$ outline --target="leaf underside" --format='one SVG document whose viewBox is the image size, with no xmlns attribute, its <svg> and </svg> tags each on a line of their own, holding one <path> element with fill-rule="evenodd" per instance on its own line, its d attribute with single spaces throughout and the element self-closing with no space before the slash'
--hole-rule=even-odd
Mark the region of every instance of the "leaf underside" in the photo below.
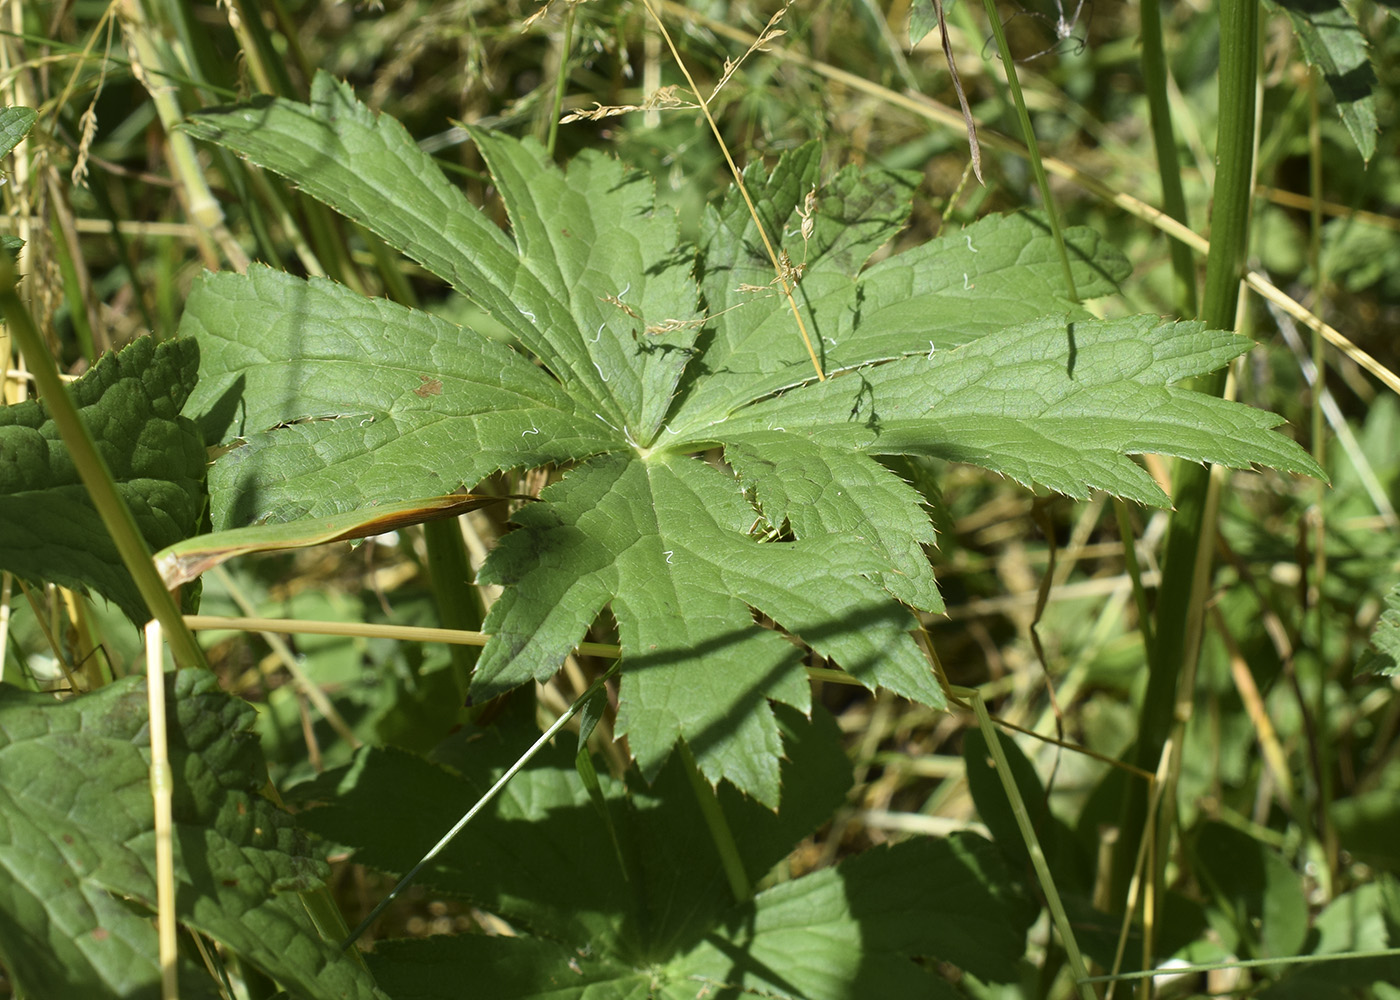
<svg viewBox="0 0 1400 1000">
<path fill-rule="evenodd" d="M 875 258 L 905 224 L 917 175 L 851 167 L 829 175 L 814 144 L 745 174 L 764 226 L 803 272 L 795 293 L 826 375 L 819 383 L 745 204 L 735 191 L 705 212 L 698 249 L 680 245 L 675 216 L 654 207 L 651 182 L 601 154 L 584 153 L 560 171 L 537 143 L 471 129 L 509 218 L 509 234 L 472 207 L 394 120 L 372 114 L 342 85 L 320 76 L 309 106 L 279 100 L 195 116 L 187 128 L 295 181 L 479 303 L 513 336 L 514 346 L 324 281 L 305 282 L 266 270 L 204 277 L 192 295 L 181 330 L 203 346 L 202 379 L 187 409 L 211 441 L 235 446 L 210 472 L 213 527 L 332 514 L 470 487 L 493 472 L 554 464 L 567 470 L 536 504 L 526 505 L 480 575 L 507 588 L 491 613 L 475 683 L 479 696 L 552 674 L 605 608 L 616 618 L 625 660 L 618 721 L 646 775 L 656 776 L 677 738 L 688 742 L 710 781 L 728 780 L 770 806 L 778 801 L 781 739 L 771 703 L 809 706 L 796 637 L 862 681 L 938 707 L 943 697 L 913 637 L 917 612 L 943 609 L 925 550 L 934 537 L 919 495 L 874 458 L 902 454 L 975 462 L 1021 481 L 1081 497 L 1096 488 L 1155 505 L 1168 499 L 1128 456 L 1148 450 L 1242 467 L 1259 462 L 1316 474 L 1304 452 L 1272 431 L 1276 417 L 1169 387 L 1173 381 L 1216 369 L 1249 347 L 1244 338 L 1146 318 L 1100 323 L 1063 295 L 1058 251 L 1035 216 L 991 218 L 900 253 Z M 1127 273 L 1126 261 L 1087 230 L 1068 232 L 1071 261 L 1082 294 L 1107 295 Z"/>
</svg>

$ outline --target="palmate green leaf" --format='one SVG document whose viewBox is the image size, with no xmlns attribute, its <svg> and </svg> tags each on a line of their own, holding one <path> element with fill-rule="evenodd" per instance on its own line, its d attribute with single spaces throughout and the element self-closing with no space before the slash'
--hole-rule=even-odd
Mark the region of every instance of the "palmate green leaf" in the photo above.
<svg viewBox="0 0 1400 1000">
<path fill-rule="evenodd" d="M 220 142 L 259 164 L 289 176 L 310 193 L 360 223 L 482 305 L 575 394 L 585 411 L 644 445 L 650 442 L 697 331 L 684 325 L 638 341 L 647 325 L 688 323 L 696 318 L 696 297 L 686 259 L 658 269 L 675 252 L 678 235 L 674 216 L 653 213 L 651 183 L 597 154 L 582 155 L 572 167 L 567 181 L 545 169 L 546 155 L 539 143 L 519 143 L 472 130 L 497 179 L 517 234 L 514 242 L 469 203 L 393 119 L 377 116 L 355 100 L 350 89 L 322 73 L 314 80 L 311 105 L 275 100 L 192 117 L 185 127 L 198 136 Z M 614 295 L 623 305 L 603 300 Z"/>
<path fill-rule="evenodd" d="M 260 266 L 243 275 L 206 274 L 192 291 L 181 325 L 182 335 L 197 338 L 202 350 L 201 379 L 185 409 L 199 421 L 208 441 L 234 448 L 210 470 L 211 518 L 215 531 L 235 528 L 259 521 L 319 517 L 413 497 L 444 495 L 474 484 L 496 470 L 575 460 L 625 446 L 625 442 L 517 352 L 443 320 L 381 300 L 368 299 L 328 280 L 303 281 Z"/>
<path fill-rule="evenodd" d="M 743 484 L 753 484 L 757 503 L 770 523 L 781 530 L 785 522 L 798 539 L 826 536 L 863 536 L 863 541 L 880 555 L 877 581 L 894 596 L 910 606 L 926 611 L 942 611 L 943 605 L 924 546 L 936 541 L 932 524 L 921 506 L 922 498 L 910 485 L 867 456 L 845 450 L 826 448 L 812 440 L 775 432 L 727 446 L 726 457 Z"/>
<path fill-rule="evenodd" d="M 905 224 L 915 175 L 847 167 L 823 185 L 816 144 L 785 155 L 769 174 L 759 162 L 745 170 L 746 182 L 770 233 L 782 233 L 791 261 L 807 264 L 796 292 L 825 372 L 833 373 L 879 360 L 959 346 L 995 331 L 1056 311 L 1088 319 L 1063 290 L 1063 268 L 1048 227 L 1034 215 L 988 218 L 861 269 L 873 253 Z M 706 213 L 701 284 L 712 319 L 701 365 L 692 365 L 682 383 L 682 396 L 667 423 L 676 432 L 721 419 L 744 403 L 812 379 L 813 369 L 786 302 L 770 286 L 774 273 L 746 205 L 736 191 Z M 1131 270 L 1129 263 L 1091 230 L 1074 228 L 1066 231 L 1076 285 L 1085 299 L 1109 294 Z M 810 192 L 816 203 L 810 240 L 801 240 L 804 205 Z"/>
<path fill-rule="evenodd" d="M 1095 488 L 1151 505 L 1164 506 L 1169 500 L 1153 480 L 1124 455 L 1151 452 L 1234 467 L 1260 464 L 1321 477 L 1323 471 L 1293 442 L 1270 431 L 1283 420 L 1273 414 L 1171 386 L 1173 382 L 1219 368 L 1249 346 L 1248 338 L 1143 316 L 1108 322 L 1069 322 L 1052 316 L 983 338 L 960 349 L 878 365 L 755 404 L 704 434 L 705 440 L 747 445 L 755 441 L 780 449 L 788 438 L 820 442 L 820 446 L 876 454 L 923 454 L 980 465 L 1009 476 L 1026 485 L 1040 485 L 1076 498 Z"/>
<path fill-rule="evenodd" d="M 196 427 L 179 413 L 196 380 L 200 346 L 190 340 L 161 343 L 143 337 L 119 352 L 105 355 L 69 389 L 147 543 L 155 551 L 198 532 L 204 505 L 205 450 Z M 25 402 L 0 408 L 0 567 L 26 578 L 96 592 L 116 604 L 135 623 L 145 622 L 150 615 L 87 493 L 55 425 L 41 402 Z"/>
<path fill-rule="evenodd" d="M 154 843 L 144 677 L 129 677 L 91 694 L 60 702 L 0 684 L 0 958 L 18 986 L 31 996 L 160 997 L 155 930 L 148 914 L 155 904 Z M 382 998 L 362 969 L 315 933 L 295 892 L 319 883 L 327 869 L 308 853 L 305 837 L 259 791 L 266 778 L 256 738 L 249 733 L 253 708 L 224 694 L 211 674 L 187 669 L 167 678 L 171 715 L 168 740 L 173 774 L 177 907 L 183 922 L 222 943 L 302 998 Z M 182 996 L 220 996 L 202 968 L 183 962 Z"/>
<path fill-rule="evenodd" d="M 649 446 L 660 430 L 681 373 L 692 356 L 700 322 L 696 288 L 690 273 L 691 258 L 678 250 L 679 228 L 672 212 L 653 212 L 654 192 L 651 180 L 598 153 L 583 153 L 569 165 L 567 176 L 552 168 L 543 147 L 473 129 L 472 134 L 497 183 L 520 251 L 521 268 L 537 281 L 539 292 L 518 300 L 532 302 L 543 344 L 521 341 L 576 394 L 599 402 L 598 419 L 620 430 L 633 447 Z"/>
<path fill-rule="evenodd" d="M 530 332 L 509 294 L 521 267 L 510 239 L 470 204 L 460 190 L 450 183 L 395 119 L 379 116 L 355 100 L 350 88 L 324 73 L 317 73 L 308 106 L 280 99 L 256 98 L 251 104 L 190 116 L 181 127 L 197 137 L 219 143 L 259 165 L 293 178 L 310 195 L 366 226 L 431 271 L 479 301 L 518 337 Z"/>
<path fill-rule="evenodd" d="M 685 456 L 665 456 L 643 461 L 611 456 L 580 466 L 541 496 L 545 502 L 516 514 L 522 529 L 505 537 L 481 574 L 482 581 L 509 585 L 483 626 L 495 636 L 479 660 L 474 688 L 487 696 L 531 679 L 547 677 L 609 601 L 628 657 L 618 721 L 645 776 L 656 774 L 677 738 L 685 738 L 711 781 L 726 778 L 773 806 L 778 802 L 777 772 L 772 763 L 782 750 L 767 698 L 806 710 L 810 697 L 798 650 L 775 633 L 754 627 L 750 607 L 766 615 L 860 678 L 930 704 L 942 696 L 909 633 L 915 622 L 864 574 L 877 576 L 882 566 L 862 540 L 840 532 L 782 545 L 756 545 L 746 534 L 755 516 L 730 477 Z"/>
<path fill-rule="evenodd" d="M 472 129 L 510 220 L 508 237 L 467 204 L 397 124 L 369 113 L 343 86 L 321 77 L 307 106 L 278 101 L 198 116 L 190 128 L 290 177 L 474 297 L 513 333 L 522 353 L 383 303 L 362 303 L 326 282 L 302 283 L 260 272 L 207 279 L 192 300 L 184 331 L 206 344 L 208 379 L 189 407 L 214 440 L 237 445 L 213 470 L 215 527 L 330 513 L 455 490 L 499 469 L 578 462 L 535 504 L 527 504 L 480 576 L 508 587 L 485 626 L 495 634 L 479 661 L 475 692 L 484 696 L 551 673 L 606 608 L 617 619 L 624 655 L 619 722 L 646 774 L 655 776 L 677 738 L 687 740 L 710 780 L 727 779 L 766 802 L 777 802 L 780 741 L 770 702 L 807 706 L 798 651 L 768 620 L 861 679 L 936 706 L 943 700 L 912 636 L 909 611 L 942 609 L 924 549 L 933 537 L 918 494 L 872 458 L 910 453 L 969 461 L 1079 497 L 1094 487 L 1158 505 L 1167 498 L 1126 455 L 1148 450 L 1232 464 L 1316 471 L 1297 446 L 1270 432 L 1274 417 L 1167 387 L 1176 380 L 1221 366 L 1248 346 L 1245 340 L 1151 320 L 1099 323 L 1064 296 L 1052 240 L 1033 216 L 989 220 L 871 263 L 906 222 L 914 177 L 851 167 L 827 176 L 815 145 L 746 172 L 761 216 L 801 277 L 795 293 L 830 380 L 819 384 L 742 200 L 732 194 L 707 213 L 698 252 L 679 246 L 675 218 L 653 207 L 650 184 L 602 155 L 583 154 L 561 172 L 536 144 Z M 1127 271 L 1124 260 L 1087 231 L 1070 233 L 1072 265 L 1084 294 L 1106 294 Z M 700 457 L 718 445 L 730 465 L 722 471 Z"/>
<path fill-rule="evenodd" d="M 523 935 L 515 939 L 469 936 L 379 943 L 370 960 L 379 982 L 398 999 L 459 996 L 462 968 L 471 968 L 483 995 L 506 998 L 692 997 L 727 986 L 774 997 L 939 996 L 946 985 L 911 958 L 951 958 L 986 979 L 1004 980 L 1024 950 L 1024 921 L 995 887 L 1007 877 L 991 844 L 976 837 L 917 842 L 854 859 L 761 893 L 745 905 L 735 906 L 694 796 L 678 760 L 668 764 L 650 786 L 601 778 L 606 805 L 628 862 L 625 871 L 572 763 L 572 740 L 562 740 L 538 756 L 422 875 L 426 883 L 504 917 Z M 411 809 L 425 844 L 501 772 L 532 738 L 532 710 L 510 724 L 464 738 L 456 748 L 439 753 L 455 772 L 403 753 L 363 749 L 354 765 L 317 780 L 307 797 L 329 804 L 301 812 L 306 825 L 356 849 L 356 860 L 397 873 L 415 862 L 420 844 L 405 843 L 400 817 Z M 783 766 L 786 793 L 776 814 L 727 787 L 718 796 L 750 879 L 760 878 L 842 801 L 851 777 L 830 716 L 817 707 L 810 723 L 790 708 L 779 710 L 790 756 Z"/>
</svg>

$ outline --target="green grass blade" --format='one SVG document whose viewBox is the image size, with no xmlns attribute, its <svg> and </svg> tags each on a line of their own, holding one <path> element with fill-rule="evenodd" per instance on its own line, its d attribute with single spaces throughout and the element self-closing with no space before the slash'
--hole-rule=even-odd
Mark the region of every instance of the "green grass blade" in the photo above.
<svg viewBox="0 0 1400 1000">
<path fill-rule="evenodd" d="M 996 764 L 996 771 L 1006 793 L 1054 922 L 1066 952 L 1083 1000 L 1095 1000 L 1095 995 L 1091 987 L 1085 984 L 1088 974 L 1071 925 L 1048 865 L 1025 803 L 1022 798 L 1009 763 L 979 691 L 966 692 L 978 718 L 979 727 Z"/>
<path fill-rule="evenodd" d="M 1160 0 L 1143 0 L 1140 10 L 1140 30 L 1142 70 L 1159 177 L 1162 185 L 1163 209 L 1171 218 L 1188 225 L 1185 198 L 1167 94 L 1167 69 L 1164 50 Z M 1189 247 L 1177 240 L 1169 240 L 1174 281 L 1173 288 L 1177 311 L 1182 318 L 1194 318 L 1198 308 L 1194 261 Z"/>
</svg>

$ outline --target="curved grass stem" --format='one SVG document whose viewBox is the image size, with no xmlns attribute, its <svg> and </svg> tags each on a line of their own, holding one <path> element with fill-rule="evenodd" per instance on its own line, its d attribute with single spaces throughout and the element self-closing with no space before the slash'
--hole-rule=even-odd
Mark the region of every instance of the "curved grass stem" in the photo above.
<svg viewBox="0 0 1400 1000">
<path fill-rule="evenodd" d="M 1062 902 L 1026 806 L 1021 796 L 996 730 L 979 692 L 973 691 L 969 700 L 978 720 L 979 727 L 996 764 L 995 770 L 1006 794 L 1022 836 L 1055 926 L 1059 934 L 1077 984 L 1079 993 L 1083 1000 L 1096 1000 L 1092 986 L 1087 985 L 1088 973 L 1071 924 Z"/>
</svg>

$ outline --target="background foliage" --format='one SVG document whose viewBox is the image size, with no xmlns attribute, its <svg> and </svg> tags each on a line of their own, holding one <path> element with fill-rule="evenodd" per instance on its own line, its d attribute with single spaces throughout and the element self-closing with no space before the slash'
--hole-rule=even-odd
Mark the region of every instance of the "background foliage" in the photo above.
<svg viewBox="0 0 1400 1000">
<path fill-rule="evenodd" d="M 334 300 L 369 324 L 393 323 L 388 298 L 505 337 L 511 332 L 306 194 L 174 128 L 185 115 L 255 93 L 306 100 L 315 66 L 347 79 L 365 102 L 396 117 L 478 205 L 500 205 L 476 146 L 452 120 L 552 142 L 556 161 L 582 164 L 597 149 L 655 177 L 657 201 L 677 207 L 678 237 L 704 243 L 706 212 L 731 185 L 719 151 L 693 110 L 551 125 L 562 67 L 565 108 L 637 104 L 656 86 L 681 82 L 636 4 L 599 2 L 554 7 L 527 28 L 535 3 L 408 3 L 381 10 L 337 4 L 139 7 L 119 31 L 99 5 L 11 7 L 9 102 L 41 111 L 3 192 L 29 249 L 27 298 L 61 367 L 76 373 L 145 330 L 168 342 L 188 314 L 198 272 L 257 261 L 378 297 Z M 478 963 L 524 997 L 548 986 L 527 970 L 554 969 L 578 989 L 661 990 L 688 977 L 792 995 L 921 995 L 1056 995 L 1070 990 L 1063 951 L 1045 929 L 1029 856 L 970 718 L 817 681 L 814 729 L 842 732 L 856 782 L 826 749 L 810 767 L 800 815 L 770 813 L 725 791 L 719 796 L 760 892 L 734 917 L 718 862 L 689 867 L 711 840 L 675 759 L 650 787 L 623 773 L 599 726 L 595 792 L 559 745 L 386 916 L 370 969 L 388 996 L 434 996 L 431 971 Z M 1241 397 L 1285 415 L 1329 471 L 1330 490 L 1270 473 L 1238 473 L 1223 492 L 1208 626 L 1169 775 L 1176 815 L 1157 835 L 1167 868 L 1153 959 L 1274 958 L 1382 949 L 1397 942 L 1397 701 L 1384 676 L 1394 673 L 1395 402 L 1346 355 L 1325 356 L 1328 403 L 1317 423 L 1294 322 L 1255 303 L 1241 329 L 1263 343 L 1236 372 Z M 460 708 L 473 654 L 377 638 L 300 637 L 280 648 L 261 637 L 207 634 L 219 685 L 254 702 L 259 752 L 335 869 L 332 884 L 351 924 L 438 835 L 469 800 L 601 667 L 570 657 L 561 676 L 486 718 Z M 1107 503 L 1046 498 L 940 457 L 891 462 L 929 501 L 939 540 L 929 551 L 948 614 L 923 616 L 951 682 L 978 688 L 1000 718 L 1116 759 L 1133 743 L 1148 656 Z M 1391 368 L 1398 304 L 1394 132 L 1396 26 L 1384 7 L 1362 5 L 1296 40 L 1281 18 L 1267 20 L 1253 262 Z M 990 213 L 1037 205 L 1024 160 L 988 147 L 985 187 L 967 181 L 965 136 L 921 116 L 912 92 L 956 104 L 934 35 L 905 51 L 905 4 L 827 3 L 792 7 L 782 37 L 734 71 L 715 106 L 723 135 L 745 163 L 802 155 L 823 180 L 852 164 L 907 179 L 912 216 L 884 265 L 942 233 L 945 256 Z M 1133 9 L 1107 3 L 1079 8 L 1073 37 L 1060 43 L 1042 18 L 1003 8 L 1037 130 L 1048 151 L 1122 192 L 1158 201 Z M 474 608 L 447 609 L 430 531 L 414 528 L 360 547 L 243 559 L 207 578 L 202 611 L 471 627 Z M 1098 760 L 1019 736 L 1003 743 L 1087 955 L 1111 967 L 1119 927 L 1104 914 L 1101 829 L 1115 823 L 1127 777 Z M 102 689 L 89 717 L 120 717 L 137 649 L 131 627 L 102 604 L 12 582 L 6 594 L 4 681 L 32 688 Z M 1212 12 L 1183 3 L 1165 11 L 1168 65 L 1189 224 L 1203 231 L 1213 169 L 1219 36 Z M 136 756 L 108 775 L 82 747 L 39 753 L 80 709 L 7 691 L 4 786 L 45 775 L 34 799 L 61 802 L 89 782 L 128 790 L 134 816 L 147 791 Z M 1118 207 L 1065 184 L 1053 190 L 1068 223 L 1089 227 L 1133 266 L 1119 293 L 1095 304 L 1105 316 L 1182 315 L 1164 237 Z M 1207 988 L 1303 996 L 1395 995 L 1393 957 L 1294 967 L 1279 964 L 1215 973 Z M 759 5 L 698 3 L 665 12 L 685 59 L 711 86 L 773 12 Z M 140 954 L 145 876 L 101 858 L 81 890 L 97 915 L 46 932 L 36 958 L 99 926 Z M 225 929 L 192 916 L 188 925 L 229 949 L 229 976 L 250 995 L 271 995 L 270 978 L 314 996 L 318 974 L 370 991 L 368 974 L 347 960 L 308 956 L 309 979 Z M 972 111 L 990 128 L 1018 132 L 983 13 L 960 3 L 948 16 Z M 300 845 L 264 864 L 257 840 L 234 846 L 259 873 L 237 891 L 309 888 L 322 871 Z M 826 979 L 782 921 L 846 940 L 861 925 L 869 950 Z M 885 908 L 898 887 L 922 897 L 906 918 L 870 923 L 842 881 L 861 866 Z M 773 967 L 734 970 L 732 942 L 761 942 L 812 979 L 775 983 Z M 1163 516 L 1134 508 L 1135 559 L 1154 580 Z M 467 560 L 478 564 L 510 512 L 490 507 L 470 515 Z M 959 329 L 1017 296 L 988 275 Z M 16 845 L 24 822 L 51 833 L 54 820 L 13 802 L 3 812 Z M 796 769 L 806 722 L 776 709 Z M 6 379 L 7 421 L 27 420 L 21 379 Z M 636 908 L 684 898 L 690 911 L 638 922 Z M 181 425 L 147 420 L 169 438 L 152 455 L 181 455 Z M 327 697 L 329 714 L 283 672 L 288 660 Z M 250 796 L 257 764 L 212 795 Z M 547 476 L 492 484 L 499 493 L 537 493 Z M 874 90 L 817 72 L 805 59 L 885 88 Z M 593 839 L 553 855 L 547 846 L 585 829 Z M 21 966 L 11 945 L 4 959 L 17 979 L 48 974 Z M 192 960 L 183 982 L 219 995 Z M 121 991 L 92 950 L 93 982 Z M 130 756 L 137 732 L 106 723 Z M 1327 166 L 1309 199 L 1309 156 Z M 401 756 L 414 780 L 384 780 Z M 1143 964 L 1137 929 L 1124 969 Z M 1048 576 L 1051 598 L 1039 613 L 1035 589 Z M 591 639 L 616 641 L 607 621 Z"/>
</svg>

